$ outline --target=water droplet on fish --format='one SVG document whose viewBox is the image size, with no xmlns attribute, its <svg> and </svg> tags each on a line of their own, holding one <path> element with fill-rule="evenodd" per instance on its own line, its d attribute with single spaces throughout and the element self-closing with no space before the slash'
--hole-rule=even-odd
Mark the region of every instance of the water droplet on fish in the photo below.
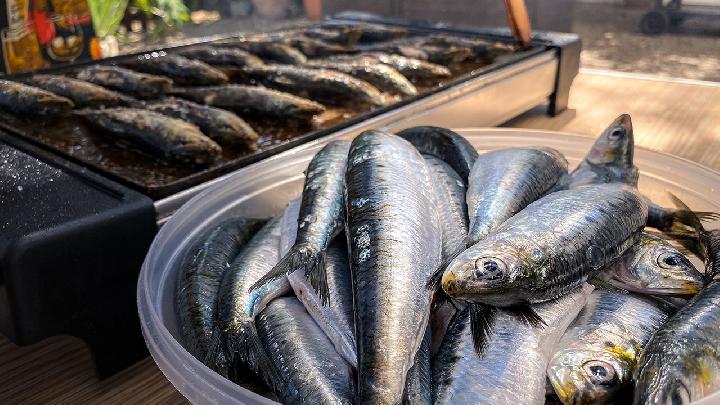
<svg viewBox="0 0 720 405">
<path fill-rule="evenodd" d="M 23 191 L 23 187 L 19 185 L 17 187 L 18 191 Z"/>
</svg>

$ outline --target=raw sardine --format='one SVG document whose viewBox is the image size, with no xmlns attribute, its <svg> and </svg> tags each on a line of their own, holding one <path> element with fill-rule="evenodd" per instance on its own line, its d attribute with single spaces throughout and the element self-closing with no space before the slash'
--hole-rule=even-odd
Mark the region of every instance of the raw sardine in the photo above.
<svg viewBox="0 0 720 405">
<path fill-rule="evenodd" d="M 431 126 L 417 126 L 404 129 L 396 134 L 407 140 L 417 148 L 422 154 L 433 156 L 443 161 L 453 168 L 466 185 L 472 168 L 478 156 L 476 149 L 462 136 L 448 129 Z"/>
<path fill-rule="evenodd" d="M 577 318 L 565 333 L 557 346 L 559 350 L 553 355 L 547 370 L 547 375 L 561 401 L 565 404 L 578 404 L 611 403 L 628 396 L 633 386 L 632 375 L 637 366 L 637 361 L 641 351 L 652 335 L 666 320 L 669 310 L 650 298 L 615 290 L 598 289 L 593 292 Z"/>
<path fill-rule="evenodd" d="M 178 274 L 176 284 L 176 310 L 181 335 L 183 339 L 184 347 L 200 360 L 204 360 L 216 320 L 216 309 L 218 288 L 225 272 L 242 248 L 266 221 L 265 220 L 238 218 L 221 224 L 204 236 L 200 242 L 190 250 Z"/>
<path fill-rule="evenodd" d="M 402 400 L 406 377 L 421 343 L 428 320 L 430 305 L 430 293 L 423 288 L 424 282 L 441 261 L 441 233 L 437 211 L 433 205 L 434 199 L 430 173 L 423 158 L 411 144 L 401 138 L 378 131 L 366 131 L 353 140 L 348 161 L 347 180 L 347 237 L 349 241 L 354 294 L 358 357 L 359 404 L 396 404 Z"/>
<path fill-rule="evenodd" d="M 425 332 L 421 345 L 415 357 L 413 366 L 409 369 L 403 398 L 403 405 L 429 405 L 433 403 L 432 396 L 433 391 L 431 363 L 431 349 L 432 333 L 429 324 Z"/>
</svg>

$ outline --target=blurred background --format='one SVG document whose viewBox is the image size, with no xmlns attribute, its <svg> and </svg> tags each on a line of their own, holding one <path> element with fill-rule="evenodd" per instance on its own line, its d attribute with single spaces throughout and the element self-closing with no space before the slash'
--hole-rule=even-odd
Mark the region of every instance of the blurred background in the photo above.
<svg viewBox="0 0 720 405">
<path fill-rule="evenodd" d="M 503 0 L 178 0 L 5 0 L 6 13 L 0 21 L 6 66 L 21 65 L 16 71 L 37 67 L 40 62 L 33 52 L 57 59 L 67 60 L 84 55 L 80 45 L 84 43 L 92 57 L 109 56 L 141 50 L 156 46 L 183 42 L 193 38 L 226 33 L 258 31 L 299 24 L 328 15 L 351 10 L 377 14 L 382 16 L 431 21 L 454 25 L 507 26 Z M 579 33 L 583 41 L 582 67 L 712 81 L 720 81 L 720 0 L 526 0 L 534 29 Z M 87 13 L 92 15 L 93 39 L 82 25 L 88 23 Z"/>
</svg>

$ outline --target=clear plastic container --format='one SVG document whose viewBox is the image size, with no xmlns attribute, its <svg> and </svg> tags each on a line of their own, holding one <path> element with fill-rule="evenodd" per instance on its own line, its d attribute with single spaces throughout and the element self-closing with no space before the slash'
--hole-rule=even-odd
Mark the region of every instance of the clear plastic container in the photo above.
<svg viewBox="0 0 720 405">
<path fill-rule="evenodd" d="M 279 214 L 291 198 L 302 192 L 303 172 L 313 155 L 322 147 L 324 140 L 315 142 L 243 169 L 193 198 L 174 214 L 157 235 L 144 262 L 138 283 L 138 304 L 143 333 L 152 356 L 170 382 L 193 403 L 239 404 L 244 403 L 273 403 L 270 400 L 232 383 L 210 370 L 186 351 L 176 339 L 177 333 L 176 317 L 173 309 L 175 271 L 187 250 L 198 236 L 228 217 L 237 216 L 265 217 Z M 720 173 L 687 160 L 641 148 L 635 148 L 635 163 L 641 170 L 640 190 L 659 204 L 670 205 L 666 191 L 674 193 L 695 209 L 720 212 Z M 460 131 L 480 152 L 503 147 L 541 145 L 555 148 L 563 152 L 573 168 L 585 154 L 594 140 L 588 137 L 544 131 L 501 129 L 465 129 Z M 719 393 L 698 402 L 698 404 L 720 403 Z"/>
</svg>

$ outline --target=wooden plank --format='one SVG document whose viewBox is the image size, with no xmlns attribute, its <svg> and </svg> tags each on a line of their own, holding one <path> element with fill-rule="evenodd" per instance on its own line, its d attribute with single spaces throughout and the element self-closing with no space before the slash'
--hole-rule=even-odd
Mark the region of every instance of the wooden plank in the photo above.
<svg viewBox="0 0 720 405">
<path fill-rule="evenodd" d="M 626 112 L 633 116 L 636 143 L 645 147 L 679 155 L 720 170 L 720 120 L 720 87 L 698 83 L 661 80 L 584 71 L 575 79 L 570 98 L 570 110 L 554 118 L 546 117 L 544 107 L 537 108 L 507 123 L 511 127 L 548 129 L 581 134 L 594 137 L 616 116 Z M 107 380 L 97 380 L 89 352 L 81 340 L 63 335 L 26 347 L 18 347 L 0 336 L 0 404 L 29 403 L 115 404 L 140 403 L 174 404 L 186 401 L 165 378 L 150 357 Z"/>
</svg>

